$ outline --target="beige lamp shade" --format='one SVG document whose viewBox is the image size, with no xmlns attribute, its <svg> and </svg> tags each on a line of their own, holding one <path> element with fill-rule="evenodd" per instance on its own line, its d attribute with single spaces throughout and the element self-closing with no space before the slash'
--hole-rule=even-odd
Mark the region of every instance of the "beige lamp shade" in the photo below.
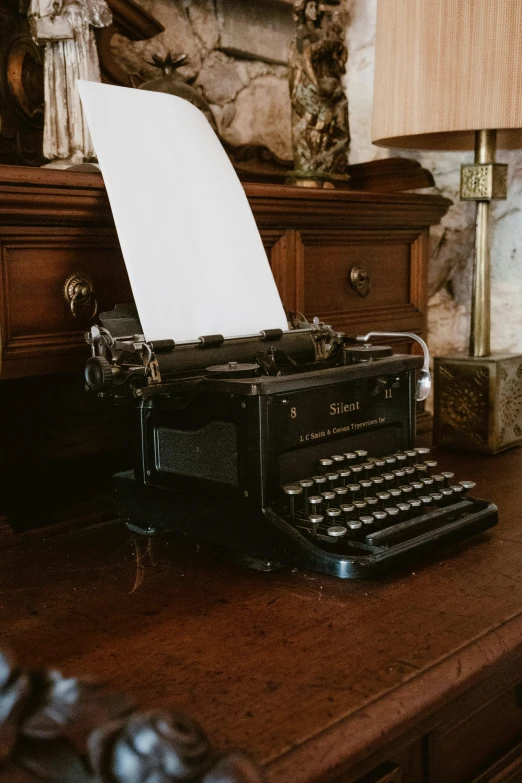
<svg viewBox="0 0 522 783">
<path fill-rule="evenodd" d="M 376 54 L 372 140 L 381 146 L 423 149 L 461 150 L 474 148 L 474 130 L 498 129 L 497 147 L 522 148 L 522 0 L 378 0 L 376 39 Z"/>
</svg>

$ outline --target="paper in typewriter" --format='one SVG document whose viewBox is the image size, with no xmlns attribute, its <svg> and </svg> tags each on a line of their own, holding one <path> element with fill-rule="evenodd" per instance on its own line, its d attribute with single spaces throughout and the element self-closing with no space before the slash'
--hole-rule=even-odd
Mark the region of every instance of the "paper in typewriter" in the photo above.
<svg viewBox="0 0 522 783">
<path fill-rule="evenodd" d="M 173 339 L 178 342 L 193 340 L 203 335 L 218 334 L 230 337 L 256 333 L 263 329 L 287 328 L 285 314 L 250 207 L 241 184 L 215 133 L 202 113 L 183 99 L 165 94 L 79 81 L 80 94 L 102 171 L 133 293 L 146 340 Z"/>
</svg>

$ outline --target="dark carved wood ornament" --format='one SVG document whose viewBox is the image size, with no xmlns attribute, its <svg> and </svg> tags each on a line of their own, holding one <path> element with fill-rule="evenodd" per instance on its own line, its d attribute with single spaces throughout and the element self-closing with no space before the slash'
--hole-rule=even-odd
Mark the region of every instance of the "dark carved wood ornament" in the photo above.
<svg viewBox="0 0 522 783">
<path fill-rule="evenodd" d="M 101 683 L 87 679 L 65 678 L 57 671 L 26 671 L 18 667 L 14 658 L 0 649 L 0 779 L 6 783 L 261 783 L 263 778 L 245 754 L 235 753 L 223 754 L 215 751 L 199 725 L 186 716 L 172 711 L 132 713 L 132 703 L 126 696 L 109 692 Z"/>
</svg>

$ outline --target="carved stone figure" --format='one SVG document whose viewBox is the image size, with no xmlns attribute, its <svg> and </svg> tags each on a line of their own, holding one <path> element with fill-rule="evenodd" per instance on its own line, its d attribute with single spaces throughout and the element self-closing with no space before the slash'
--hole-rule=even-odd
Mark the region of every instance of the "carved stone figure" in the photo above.
<svg viewBox="0 0 522 783">
<path fill-rule="evenodd" d="M 343 179 L 347 172 L 350 137 L 348 118 L 348 104 L 342 82 L 347 58 L 347 51 L 344 41 L 343 27 L 340 23 L 339 12 L 333 7 L 339 5 L 339 0 L 297 0 L 294 4 L 294 16 L 297 28 L 290 54 L 290 92 L 292 107 L 292 131 L 295 171 L 294 176 L 305 180 L 328 180 Z"/>
<path fill-rule="evenodd" d="M 112 15 L 105 0 L 30 0 L 29 19 L 34 39 L 44 47 L 44 86 L 45 106 L 43 156 L 53 162 L 49 166 L 61 168 L 95 158 L 95 154 L 76 85 L 78 79 L 100 81 L 100 70 L 93 27 L 101 28 L 112 24 Z"/>
</svg>

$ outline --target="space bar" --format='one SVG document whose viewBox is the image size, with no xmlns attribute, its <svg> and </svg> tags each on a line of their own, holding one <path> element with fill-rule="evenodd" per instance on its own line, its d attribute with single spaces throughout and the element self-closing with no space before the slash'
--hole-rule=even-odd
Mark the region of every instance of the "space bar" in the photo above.
<svg viewBox="0 0 522 783">
<path fill-rule="evenodd" d="M 464 500 L 443 508 L 431 511 L 423 515 L 396 524 L 375 532 L 370 533 L 365 537 L 365 541 L 371 545 L 382 546 L 388 546 L 403 540 L 408 539 L 427 531 L 429 529 L 439 528 L 447 522 L 453 521 L 454 515 L 473 508 L 473 502 L 468 500 Z"/>
</svg>

